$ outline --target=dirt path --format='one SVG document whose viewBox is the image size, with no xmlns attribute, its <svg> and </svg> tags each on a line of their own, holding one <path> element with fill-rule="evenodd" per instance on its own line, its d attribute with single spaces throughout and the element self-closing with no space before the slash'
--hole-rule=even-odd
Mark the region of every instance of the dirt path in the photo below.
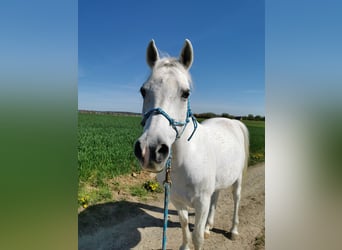
<svg viewBox="0 0 342 250">
<path fill-rule="evenodd" d="M 161 249 L 162 230 L 163 218 L 163 195 L 160 195 L 159 201 L 150 201 L 145 204 L 131 201 L 124 201 L 102 204 L 90 207 L 79 214 L 79 249 L 84 250 L 96 250 L 101 249 L 105 250 L 116 249 Z M 205 239 L 204 249 L 264 249 L 264 228 L 265 182 L 264 176 L 265 170 L 264 163 L 249 168 L 245 177 L 242 189 L 242 195 L 239 216 L 240 214 L 239 236 L 235 241 L 230 240 L 226 231 L 230 229 L 233 207 L 233 203 L 230 189 L 221 191 L 216 213 L 214 227 L 209 239 Z M 170 214 L 167 235 L 167 249 L 178 249 L 181 244 L 182 239 L 182 235 L 178 218 L 177 213 L 171 204 L 169 210 Z M 193 228 L 194 218 L 194 213 L 190 210 L 190 228 Z"/>
</svg>

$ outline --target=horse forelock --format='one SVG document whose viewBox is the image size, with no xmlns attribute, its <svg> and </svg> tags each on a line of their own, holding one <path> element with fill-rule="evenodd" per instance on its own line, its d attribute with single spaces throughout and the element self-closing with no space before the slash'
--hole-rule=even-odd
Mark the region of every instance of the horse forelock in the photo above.
<svg viewBox="0 0 342 250">
<path fill-rule="evenodd" d="M 164 77 L 168 74 L 174 77 L 179 78 L 184 77 L 186 78 L 186 82 L 180 80 L 179 82 L 182 84 L 188 84 L 189 89 L 192 89 L 192 81 L 191 76 L 188 70 L 186 70 L 182 64 L 181 64 L 177 58 L 170 57 L 166 57 L 157 61 L 153 69 L 152 75 L 156 77 Z"/>
</svg>

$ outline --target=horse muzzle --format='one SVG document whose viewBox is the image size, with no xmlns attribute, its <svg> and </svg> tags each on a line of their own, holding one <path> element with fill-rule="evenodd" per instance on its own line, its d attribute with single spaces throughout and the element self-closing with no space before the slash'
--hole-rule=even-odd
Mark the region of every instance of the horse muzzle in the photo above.
<svg viewBox="0 0 342 250">
<path fill-rule="evenodd" d="M 142 167 L 143 168 L 149 171 L 154 172 L 161 172 L 164 168 L 165 164 L 170 152 L 169 146 L 165 144 L 149 145 L 138 140 L 135 144 L 134 149 L 135 156 L 137 157 Z"/>
</svg>

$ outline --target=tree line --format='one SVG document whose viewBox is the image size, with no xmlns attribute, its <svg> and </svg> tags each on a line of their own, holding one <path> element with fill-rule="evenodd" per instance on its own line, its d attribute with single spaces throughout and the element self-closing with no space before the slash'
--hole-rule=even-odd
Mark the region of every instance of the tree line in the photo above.
<svg viewBox="0 0 342 250">
<path fill-rule="evenodd" d="M 249 114 L 246 116 L 237 116 L 231 115 L 227 113 L 217 114 L 210 112 L 206 112 L 208 113 L 196 113 L 193 115 L 197 118 L 201 118 L 205 119 L 217 117 L 223 117 L 232 119 L 243 120 L 248 120 L 261 121 L 265 121 L 265 116 L 264 116 Z"/>
</svg>

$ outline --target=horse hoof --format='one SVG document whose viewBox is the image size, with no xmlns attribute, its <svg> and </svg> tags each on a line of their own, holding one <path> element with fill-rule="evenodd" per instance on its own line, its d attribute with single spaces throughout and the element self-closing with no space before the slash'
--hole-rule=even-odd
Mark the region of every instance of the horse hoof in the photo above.
<svg viewBox="0 0 342 250">
<path fill-rule="evenodd" d="M 185 246 L 182 246 L 178 249 L 181 250 L 189 250 L 191 249 L 187 246 L 183 247 Z"/>
<path fill-rule="evenodd" d="M 239 235 L 235 233 L 229 232 L 228 234 L 228 238 L 233 241 L 237 240 L 239 236 Z"/>
<path fill-rule="evenodd" d="M 210 235 L 210 231 L 208 230 L 209 231 L 205 231 L 204 234 L 204 239 L 208 239 Z"/>
</svg>

